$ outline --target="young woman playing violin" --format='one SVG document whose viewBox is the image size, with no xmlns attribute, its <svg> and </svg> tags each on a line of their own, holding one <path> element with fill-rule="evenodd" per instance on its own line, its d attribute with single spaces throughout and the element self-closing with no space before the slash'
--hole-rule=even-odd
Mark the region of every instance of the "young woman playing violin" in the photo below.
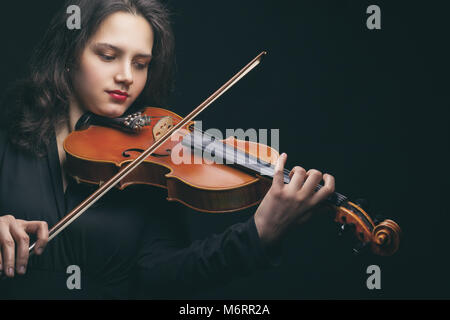
<svg viewBox="0 0 450 320">
<path fill-rule="evenodd" d="M 327 197 L 334 192 L 334 176 L 296 166 L 291 170 L 289 183 L 285 184 L 282 177 L 287 155 L 282 154 L 278 160 L 272 185 L 251 219 L 231 226 L 221 234 L 211 236 L 201 241 L 189 242 L 181 213 L 171 212 L 171 204 L 149 187 L 130 187 L 122 191 L 112 190 L 48 245 L 48 226 L 52 226 L 93 191 L 91 186 L 76 183 L 66 172 L 63 142 L 85 112 L 90 112 L 101 117 L 116 118 L 137 107 L 163 104 L 170 88 L 174 50 L 174 41 L 166 10 L 157 0 L 70 0 L 54 18 L 44 38 L 33 55 L 30 76 L 16 85 L 2 105 L 2 123 L 0 134 L 0 269 L 4 277 L 0 292 L 1 298 L 157 298 L 188 297 L 192 290 L 212 287 L 223 284 L 232 279 L 278 264 L 279 242 L 292 226 L 305 222 Z M 77 5 L 81 9 L 82 25 L 81 30 L 69 30 L 66 26 L 68 5 Z M 68 290 L 66 267 L 75 264 L 81 269 L 82 285 L 80 290 Z M 28 249 L 34 238 L 37 242 L 31 257 Z M 315 186 L 323 180 L 325 185 L 315 193 Z"/>
</svg>

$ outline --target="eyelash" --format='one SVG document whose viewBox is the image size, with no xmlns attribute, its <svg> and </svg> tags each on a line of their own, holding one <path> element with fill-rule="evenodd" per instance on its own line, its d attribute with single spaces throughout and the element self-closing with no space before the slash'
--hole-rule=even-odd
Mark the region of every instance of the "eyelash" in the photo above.
<svg viewBox="0 0 450 320">
<path fill-rule="evenodd" d="M 109 62 L 113 61 L 116 57 L 114 56 L 102 54 L 99 54 L 99 55 L 104 61 Z M 135 65 L 138 70 L 142 70 L 146 68 L 148 66 L 147 62 L 146 64 L 134 62 Z"/>
<path fill-rule="evenodd" d="M 108 61 L 108 62 L 113 60 L 116 58 L 113 56 L 103 54 L 99 54 L 100 57 L 106 61 Z"/>
<path fill-rule="evenodd" d="M 135 63 L 136 67 L 140 70 L 142 70 L 146 68 L 147 66 L 147 64 L 137 63 Z"/>
</svg>

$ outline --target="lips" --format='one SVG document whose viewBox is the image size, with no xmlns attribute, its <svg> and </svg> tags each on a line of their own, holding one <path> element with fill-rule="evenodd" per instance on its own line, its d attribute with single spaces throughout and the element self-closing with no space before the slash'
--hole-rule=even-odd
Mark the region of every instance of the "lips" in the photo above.
<svg viewBox="0 0 450 320">
<path fill-rule="evenodd" d="M 112 91 L 105 91 L 114 99 L 122 102 L 126 100 L 128 97 L 129 96 L 127 92 L 124 92 L 119 90 L 116 90 Z"/>
</svg>

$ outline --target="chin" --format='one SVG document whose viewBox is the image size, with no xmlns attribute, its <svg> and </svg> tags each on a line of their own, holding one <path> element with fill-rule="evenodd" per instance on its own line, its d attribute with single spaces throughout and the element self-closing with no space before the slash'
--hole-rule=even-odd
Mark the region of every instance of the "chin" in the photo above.
<svg viewBox="0 0 450 320">
<path fill-rule="evenodd" d="M 112 104 L 114 105 L 109 105 L 104 108 L 101 109 L 101 115 L 105 117 L 114 118 L 116 118 L 122 116 L 128 108 L 123 105 L 122 105 Z"/>
</svg>

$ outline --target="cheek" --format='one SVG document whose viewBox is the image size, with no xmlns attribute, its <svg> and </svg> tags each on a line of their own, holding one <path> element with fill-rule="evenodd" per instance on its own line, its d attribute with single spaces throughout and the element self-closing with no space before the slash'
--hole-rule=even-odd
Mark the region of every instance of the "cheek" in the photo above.
<svg viewBox="0 0 450 320">
<path fill-rule="evenodd" d="M 103 93 L 107 88 L 105 87 L 109 70 L 94 60 L 84 59 L 80 64 L 74 75 L 74 93 L 80 103 L 82 108 L 95 113 L 100 111 L 96 109 L 102 108 L 102 106 L 107 100 L 107 96 Z"/>
<path fill-rule="evenodd" d="M 134 87 L 135 85 L 134 91 L 135 89 L 134 96 L 136 97 L 141 94 L 145 86 L 147 79 L 147 72 L 139 72 L 134 78 Z"/>
<path fill-rule="evenodd" d="M 105 78 L 107 75 L 107 70 L 100 65 L 94 62 L 87 62 L 82 65 L 79 71 L 79 76 L 80 86 L 86 90 L 95 92 L 104 84 Z"/>
</svg>

